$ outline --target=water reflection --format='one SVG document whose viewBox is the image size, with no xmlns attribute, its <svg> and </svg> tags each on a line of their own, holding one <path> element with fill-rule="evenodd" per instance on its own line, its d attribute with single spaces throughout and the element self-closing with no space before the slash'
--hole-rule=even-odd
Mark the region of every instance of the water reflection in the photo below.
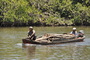
<svg viewBox="0 0 90 60">
<path fill-rule="evenodd" d="M 27 59 L 31 59 L 32 60 L 36 59 L 37 60 L 89 60 L 90 58 L 90 51 L 89 53 L 90 49 L 90 46 L 86 46 L 88 45 L 84 46 L 79 45 L 73 44 L 75 45 L 71 44 L 67 44 L 63 46 L 62 45 L 64 44 L 61 44 L 57 45 L 45 45 L 37 46 L 39 45 L 33 46 L 23 46 L 24 50 L 26 53 Z"/>
<path fill-rule="evenodd" d="M 35 57 L 36 46 L 29 46 L 23 45 L 22 47 L 26 54 L 27 58 L 27 59 L 31 59 Z"/>
</svg>

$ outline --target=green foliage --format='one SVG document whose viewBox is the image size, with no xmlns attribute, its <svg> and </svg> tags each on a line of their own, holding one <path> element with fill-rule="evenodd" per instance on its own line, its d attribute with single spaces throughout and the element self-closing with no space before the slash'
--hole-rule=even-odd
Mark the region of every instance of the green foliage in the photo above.
<svg viewBox="0 0 90 60">
<path fill-rule="evenodd" d="M 90 1 L 88 0 L 0 0 L 0 25 L 3 26 L 19 26 L 34 25 L 90 25 Z"/>
</svg>

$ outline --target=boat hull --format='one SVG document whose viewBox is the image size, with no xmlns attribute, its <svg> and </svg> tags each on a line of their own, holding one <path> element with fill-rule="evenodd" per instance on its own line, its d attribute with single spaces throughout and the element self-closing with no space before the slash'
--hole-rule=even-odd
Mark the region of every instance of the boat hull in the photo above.
<svg viewBox="0 0 90 60">
<path fill-rule="evenodd" d="M 81 42 L 85 39 L 83 37 L 81 38 L 82 37 L 78 38 L 67 40 L 60 40 L 50 41 L 49 43 L 47 42 L 38 42 L 27 39 L 22 39 L 23 44 L 39 44 L 43 45 L 54 44 L 59 44 L 64 43 L 77 42 Z"/>
</svg>

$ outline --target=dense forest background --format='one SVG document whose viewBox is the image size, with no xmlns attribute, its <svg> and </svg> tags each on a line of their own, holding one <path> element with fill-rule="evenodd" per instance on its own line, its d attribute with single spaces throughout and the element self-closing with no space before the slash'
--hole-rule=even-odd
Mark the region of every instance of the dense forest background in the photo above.
<svg viewBox="0 0 90 60">
<path fill-rule="evenodd" d="M 38 26 L 63 26 L 68 25 L 66 26 L 71 25 L 90 25 L 90 0 L 0 0 L 0 26 L 27 26 L 31 25 Z"/>
</svg>

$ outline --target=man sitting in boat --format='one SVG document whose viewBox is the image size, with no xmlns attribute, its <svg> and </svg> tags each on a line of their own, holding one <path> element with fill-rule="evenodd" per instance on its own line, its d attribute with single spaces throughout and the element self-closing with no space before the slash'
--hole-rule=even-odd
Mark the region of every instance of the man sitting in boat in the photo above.
<svg viewBox="0 0 90 60">
<path fill-rule="evenodd" d="M 78 37 L 83 37 L 84 35 L 83 29 L 82 31 L 81 29 L 78 33 Z"/>
<path fill-rule="evenodd" d="M 77 36 L 78 33 L 77 32 L 76 28 L 72 28 L 74 29 L 69 33 Z"/>
<path fill-rule="evenodd" d="M 29 29 L 28 34 L 28 38 L 31 40 L 35 40 L 36 38 L 35 34 L 35 30 L 32 29 L 34 28 L 30 26 Z"/>
</svg>

